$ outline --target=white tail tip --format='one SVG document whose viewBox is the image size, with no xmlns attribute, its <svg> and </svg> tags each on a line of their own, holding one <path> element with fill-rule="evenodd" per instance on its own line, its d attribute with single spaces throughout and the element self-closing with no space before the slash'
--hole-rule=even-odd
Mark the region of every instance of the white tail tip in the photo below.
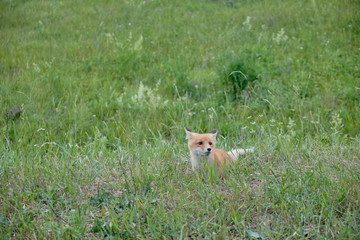
<svg viewBox="0 0 360 240">
<path fill-rule="evenodd" d="M 234 158 L 235 159 L 239 159 L 237 158 L 241 155 L 246 155 L 248 153 L 252 153 L 254 152 L 254 148 L 251 148 L 247 149 L 234 149 L 228 152 L 228 154 Z"/>
</svg>

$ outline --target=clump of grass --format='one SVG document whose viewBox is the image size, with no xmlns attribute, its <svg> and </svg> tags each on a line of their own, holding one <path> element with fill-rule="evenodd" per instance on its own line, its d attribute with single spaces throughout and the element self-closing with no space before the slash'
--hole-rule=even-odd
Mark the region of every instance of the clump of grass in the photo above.
<svg viewBox="0 0 360 240">
<path fill-rule="evenodd" d="M 223 73 L 224 79 L 224 83 L 229 89 L 229 91 L 233 99 L 238 99 L 242 97 L 244 93 L 243 91 L 250 87 L 253 82 L 258 79 L 257 75 L 254 70 L 250 65 L 249 60 L 241 56 L 237 56 L 226 65 Z"/>
</svg>

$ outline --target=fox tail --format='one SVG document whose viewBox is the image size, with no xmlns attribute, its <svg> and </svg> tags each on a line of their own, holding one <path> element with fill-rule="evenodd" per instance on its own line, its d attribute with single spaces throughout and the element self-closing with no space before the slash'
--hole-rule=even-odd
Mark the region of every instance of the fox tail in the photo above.
<svg viewBox="0 0 360 240">
<path fill-rule="evenodd" d="M 251 148 L 247 149 L 233 149 L 227 153 L 236 160 L 237 160 L 240 155 L 246 155 L 248 153 L 252 153 L 254 152 L 254 148 Z"/>
</svg>

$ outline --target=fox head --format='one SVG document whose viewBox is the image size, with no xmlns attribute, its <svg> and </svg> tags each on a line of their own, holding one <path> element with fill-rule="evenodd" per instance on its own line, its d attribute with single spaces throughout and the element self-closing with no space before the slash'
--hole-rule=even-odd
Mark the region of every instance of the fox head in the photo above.
<svg viewBox="0 0 360 240">
<path fill-rule="evenodd" d="M 217 132 L 217 130 L 215 129 L 209 133 L 203 134 L 196 133 L 185 127 L 186 137 L 188 141 L 188 146 L 191 153 L 196 155 L 203 156 L 208 156 L 212 154 L 215 148 L 215 144 Z"/>
</svg>

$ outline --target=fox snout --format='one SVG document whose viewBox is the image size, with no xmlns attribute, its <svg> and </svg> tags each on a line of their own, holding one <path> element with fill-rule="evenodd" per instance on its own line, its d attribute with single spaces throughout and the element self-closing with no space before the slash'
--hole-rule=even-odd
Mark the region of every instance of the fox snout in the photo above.
<svg viewBox="0 0 360 240">
<path fill-rule="evenodd" d="M 208 156 L 211 154 L 212 154 L 214 149 L 210 147 L 205 147 L 207 148 L 196 148 L 191 150 L 193 153 L 197 155 Z"/>
<path fill-rule="evenodd" d="M 209 147 L 207 148 L 202 149 L 202 153 L 207 156 L 211 154 L 213 150 L 213 148 Z"/>
</svg>

